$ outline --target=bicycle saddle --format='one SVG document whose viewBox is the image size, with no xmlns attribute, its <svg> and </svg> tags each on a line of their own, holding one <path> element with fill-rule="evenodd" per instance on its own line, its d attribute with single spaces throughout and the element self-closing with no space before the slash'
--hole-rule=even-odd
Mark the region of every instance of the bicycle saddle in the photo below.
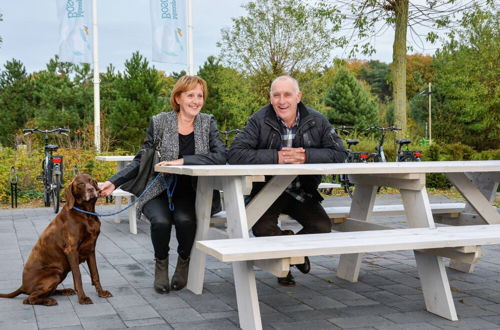
<svg viewBox="0 0 500 330">
<path fill-rule="evenodd" d="M 359 142 L 359 140 L 353 139 L 346 139 L 347 144 L 350 145 L 357 145 Z"/>
<path fill-rule="evenodd" d="M 49 144 L 45 146 L 45 150 L 46 149 L 53 152 L 57 151 L 58 147 L 57 145 L 55 145 Z"/>
<path fill-rule="evenodd" d="M 396 140 L 397 144 L 403 145 L 408 144 L 412 143 L 411 142 L 411 140 L 407 138 L 405 139 L 398 139 Z"/>
</svg>

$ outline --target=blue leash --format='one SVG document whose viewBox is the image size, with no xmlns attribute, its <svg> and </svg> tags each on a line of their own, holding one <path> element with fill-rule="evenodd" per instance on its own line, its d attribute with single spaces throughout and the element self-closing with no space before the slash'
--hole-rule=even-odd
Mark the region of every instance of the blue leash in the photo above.
<svg viewBox="0 0 500 330">
<path fill-rule="evenodd" d="M 168 202 L 169 210 L 174 212 L 175 208 L 173 201 L 173 195 L 176 187 L 177 181 L 177 175 L 173 174 L 173 186 L 171 191 L 170 188 L 170 184 L 164 176 L 164 182 L 166 186 L 167 195 L 168 199 Z"/>
<path fill-rule="evenodd" d="M 91 215 L 96 216 L 113 216 L 115 215 L 123 212 L 138 202 L 143 196 L 152 186 L 161 175 L 162 177 L 161 173 L 158 173 L 156 177 L 150 182 L 140 196 L 136 198 L 134 202 L 131 203 L 127 206 L 121 210 L 116 212 L 106 214 L 102 214 L 93 212 L 86 211 L 74 206 L 73 209 L 82 213 Z M 169 191 L 169 185 L 166 181 L 165 177 L 164 176 L 164 180 L 167 186 L 167 193 L 169 197 L 169 208 L 170 210 L 170 206 L 171 196 L 172 196 L 175 189 L 175 185 L 177 181 L 176 175 L 174 181 L 175 183 L 171 193 Z M 172 206 L 173 208 L 173 204 L 172 202 Z"/>
</svg>

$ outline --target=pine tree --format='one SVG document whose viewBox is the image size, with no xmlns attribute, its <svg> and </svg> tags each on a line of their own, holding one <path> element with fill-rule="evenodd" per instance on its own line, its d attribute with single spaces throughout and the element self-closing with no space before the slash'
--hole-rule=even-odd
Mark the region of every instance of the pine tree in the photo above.
<svg viewBox="0 0 500 330">
<path fill-rule="evenodd" d="M 377 105 L 368 91 L 363 88 L 363 87 L 347 69 L 341 68 L 334 77 L 331 87 L 327 93 L 324 102 L 328 110 L 326 110 L 326 116 L 332 124 L 337 126 L 342 125 L 346 125 L 353 126 L 358 129 L 378 124 L 378 110 Z"/>
</svg>

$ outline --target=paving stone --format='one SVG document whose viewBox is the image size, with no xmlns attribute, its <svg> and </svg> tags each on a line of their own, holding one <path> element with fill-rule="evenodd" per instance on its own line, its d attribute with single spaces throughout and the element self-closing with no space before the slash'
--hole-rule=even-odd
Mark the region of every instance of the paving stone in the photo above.
<svg viewBox="0 0 500 330">
<path fill-rule="evenodd" d="M 125 321 L 127 320 L 146 319 L 155 318 L 160 316 L 157 311 L 155 311 L 149 304 L 144 306 L 132 306 L 117 308 L 117 312 L 121 319 Z"/>
<path fill-rule="evenodd" d="M 493 329 L 498 328 L 497 324 L 490 322 L 481 318 L 462 318 L 457 321 L 450 321 L 442 318 L 439 320 L 432 320 L 428 322 L 439 327 L 442 329 L 458 329 L 456 328 L 463 329 Z"/>
<path fill-rule="evenodd" d="M 240 328 L 230 321 L 225 319 L 212 320 L 193 322 L 179 323 L 173 324 L 173 328 L 177 330 L 236 330 Z"/>
<path fill-rule="evenodd" d="M 118 315 L 103 315 L 101 316 L 95 316 L 81 317 L 80 319 L 81 323 L 85 329 L 93 329 L 97 330 L 106 329 L 119 329 L 126 328 L 125 324 Z"/>
<path fill-rule="evenodd" d="M 310 321 L 286 322 L 281 322 L 271 323 L 270 326 L 277 330 L 291 330 L 304 329 L 313 330 L 340 329 L 340 328 L 325 320 L 314 320 Z"/>
<path fill-rule="evenodd" d="M 350 328 L 371 327 L 377 327 L 375 326 L 382 327 L 391 326 L 395 324 L 395 323 L 389 320 L 379 316 L 367 315 L 352 317 L 344 318 L 334 318 L 327 320 L 340 328 Z"/>
<path fill-rule="evenodd" d="M 388 325 L 379 326 L 375 326 L 376 329 L 385 330 L 438 330 L 441 328 L 432 325 L 428 323 L 422 322 L 424 323 L 413 323 L 397 324 L 388 326 Z"/>
<path fill-rule="evenodd" d="M 129 320 L 125 320 L 124 322 L 128 328 L 136 327 L 140 327 L 142 328 L 146 327 L 149 329 L 151 326 L 156 325 L 169 326 L 167 327 L 171 329 L 171 327 L 167 324 L 163 318 L 159 317 L 155 318 L 143 319 Z"/>
<path fill-rule="evenodd" d="M 37 315 L 37 321 L 39 329 L 43 329 L 57 327 L 71 326 L 80 325 L 80 320 L 75 312 L 64 312 L 66 313 L 53 314 L 49 314 Z"/>
<path fill-rule="evenodd" d="M 202 315 L 192 308 L 184 308 L 180 309 L 170 310 L 172 309 L 158 311 L 161 316 L 172 326 L 178 323 L 200 321 L 204 320 Z"/>
</svg>

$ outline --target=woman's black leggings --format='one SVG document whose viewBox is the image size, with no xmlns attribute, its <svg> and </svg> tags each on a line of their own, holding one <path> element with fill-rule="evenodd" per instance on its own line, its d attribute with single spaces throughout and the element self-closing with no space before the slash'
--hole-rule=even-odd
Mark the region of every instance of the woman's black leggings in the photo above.
<svg viewBox="0 0 500 330">
<path fill-rule="evenodd" d="M 177 197 L 174 193 L 173 201 L 175 209 L 170 211 L 168 205 L 168 197 L 165 190 L 163 193 L 149 201 L 144 205 L 142 211 L 149 220 L 151 224 L 151 236 L 154 249 L 155 258 L 163 260 L 168 257 L 169 247 L 172 225 L 175 225 L 178 244 L 177 253 L 184 259 L 189 257 L 194 242 L 196 230 L 195 197 L 195 193 L 191 194 L 183 194 Z"/>
</svg>

